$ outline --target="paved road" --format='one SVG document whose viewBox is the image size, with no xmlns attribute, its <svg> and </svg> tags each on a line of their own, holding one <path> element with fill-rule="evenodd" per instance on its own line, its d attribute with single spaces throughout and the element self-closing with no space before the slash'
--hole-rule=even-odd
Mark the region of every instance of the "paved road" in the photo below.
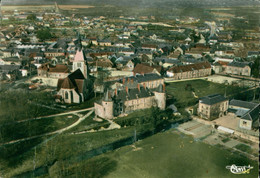
<svg viewBox="0 0 260 178">
<path fill-rule="evenodd" d="M 76 122 L 62 129 L 55 131 L 43 134 L 30 137 L 20 139 L 11 141 L 9 142 L 0 144 L 0 146 L 3 146 L 12 144 L 20 142 L 29 140 L 34 139 L 40 137 L 52 135 L 56 134 L 60 134 L 78 125 L 79 124 L 88 117 L 94 112 L 93 108 L 89 113 L 84 116 L 77 114 L 75 115 L 81 116 Z"/>
</svg>

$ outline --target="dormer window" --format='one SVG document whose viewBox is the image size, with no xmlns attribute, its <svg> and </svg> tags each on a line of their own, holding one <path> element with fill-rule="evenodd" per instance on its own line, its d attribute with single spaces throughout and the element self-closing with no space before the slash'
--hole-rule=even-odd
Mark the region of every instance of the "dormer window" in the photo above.
<svg viewBox="0 0 260 178">
<path fill-rule="evenodd" d="M 81 63 L 77 63 L 77 67 L 81 67 Z"/>
</svg>

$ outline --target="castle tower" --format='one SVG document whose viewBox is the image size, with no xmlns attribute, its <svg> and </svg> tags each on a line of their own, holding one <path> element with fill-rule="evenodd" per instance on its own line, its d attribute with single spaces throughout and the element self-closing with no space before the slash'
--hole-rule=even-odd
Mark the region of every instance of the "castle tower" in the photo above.
<svg viewBox="0 0 260 178">
<path fill-rule="evenodd" d="M 86 79 L 87 79 L 89 74 L 87 60 L 86 62 L 85 52 L 83 51 L 80 37 L 79 35 L 78 38 L 75 43 L 77 51 L 73 61 L 72 71 L 74 72 L 75 71 L 78 69 L 80 69 Z"/>
<path fill-rule="evenodd" d="M 114 117 L 113 106 L 113 102 L 110 95 L 109 94 L 108 90 L 107 90 L 104 98 L 102 102 L 102 105 L 104 109 L 104 118 L 108 119 L 112 119 Z"/>
<path fill-rule="evenodd" d="M 160 110 L 165 110 L 166 106 L 166 95 L 165 88 L 165 84 L 161 85 L 163 84 L 160 84 L 157 90 L 158 91 L 154 91 L 155 99 L 157 103 L 158 108 L 162 109 Z"/>
</svg>

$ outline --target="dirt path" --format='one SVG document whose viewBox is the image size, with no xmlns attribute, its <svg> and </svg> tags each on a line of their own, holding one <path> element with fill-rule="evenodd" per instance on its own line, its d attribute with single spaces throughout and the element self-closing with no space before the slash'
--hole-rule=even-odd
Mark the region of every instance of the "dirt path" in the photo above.
<svg viewBox="0 0 260 178">
<path fill-rule="evenodd" d="M 15 122 L 18 123 L 29 121 L 42 119 L 58 116 L 60 116 L 72 114 L 76 115 L 77 113 L 87 111 L 92 110 L 95 108 L 93 107 L 85 109 L 84 109 L 72 111 L 62 113 L 51 115 L 38 117 L 36 118 L 28 119 L 17 121 Z M 80 113 L 79 115 L 81 116 Z"/>
<path fill-rule="evenodd" d="M 76 113 L 75 115 L 79 116 L 79 119 L 74 123 L 62 129 L 54 131 L 55 132 L 51 132 L 43 134 L 30 137 L 20 139 L 11 141 L 9 142 L 0 144 L 0 146 L 3 146 L 12 144 L 20 142 L 29 140 L 34 139 L 40 137 L 52 135 L 56 134 L 60 134 L 78 125 L 79 124 L 94 112 L 93 108 L 89 113 L 84 116 L 81 115 Z"/>
<path fill-rule="evenodd" d="M 108 128 L 102 128 L 98 130 L 91 130 L 78 132 L 72 133 L 70 133 L 74 135 L 74 134 L 78 135 L 76 134 L 81 134 L 93 132 L 98 132 L 108 130 L 119 129 L 122 127 L 113 121 L 109 119 L 103 119 L 109 122 L 110 124 Z"/>
</svg>

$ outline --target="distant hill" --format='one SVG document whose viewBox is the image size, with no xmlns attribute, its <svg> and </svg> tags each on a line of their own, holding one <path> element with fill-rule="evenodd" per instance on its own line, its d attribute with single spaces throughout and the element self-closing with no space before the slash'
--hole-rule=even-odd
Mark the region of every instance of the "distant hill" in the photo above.
<svg viewBox="0 0 260 178">
<path fill-rule="evenodd" d="M 179 6 L 184 7 L 188 7 L 192 6 L 196 7 L 207 6 L 244 6 L 260 5 L 260 1 L 258 0 L 11 0 L 13 1 L 7 0 L 2 0 L 2 4 L 5 5 L 39 5 L 54 4 L 52 3 L 56 2 L 59 4 L 78 4 L 99 5 L 111 5 L 126 6 L 130 6 L 157 7 L 177 7 Z"/>
</svg>

